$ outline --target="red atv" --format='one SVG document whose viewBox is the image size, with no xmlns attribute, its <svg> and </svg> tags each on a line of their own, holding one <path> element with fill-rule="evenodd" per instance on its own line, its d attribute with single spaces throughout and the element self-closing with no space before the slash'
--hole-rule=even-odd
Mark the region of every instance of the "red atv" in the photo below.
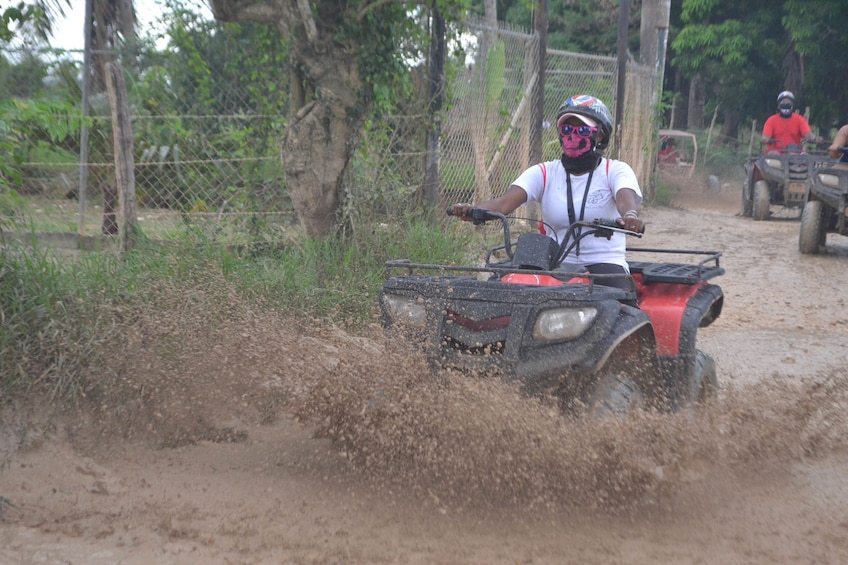
<svg viewBox="0 0 848 565">
<path fill-rule="evenodd" d="M 566 272 L 558 268 L 580 239 L 587 237 L 611 237 L 615 231 L 641 238 L 637 233 L 622 230 L 613 220 L 574 223 L 561 244 L 539 233 L 522 233 L 514 243 L 511 239 L 509 219 L 498 213 L 474 207 L 468 212 L 476 224 L 498 220 L 503 226 L 504 244 L 489 250 L 483 267 L 417 264 L 404 260 L 387 261 L 389 275 L 379 295 L 383 327 L 389 336 L 419 346 L 435 373 L 452 370 L 478 376 L 492 376 L 519 383 L 524 393 L 557 396 L 564 410 L 587 408 L 596 413 L 622 413 L 639 406 L 672 412 L 717 394 L 716 366 L 710 357 L 696 348 L 696 330 L 712 323 L 722 311 L 723 291 L 708 280 L 723 274 L 718 252 L 645 249 L 630 249 L 635 254 L 672 254 L 698 258 L 690 263 L 630 261 L 629 290 L 603 285 L 605 277 L 618 276 Z"/>
</svg>

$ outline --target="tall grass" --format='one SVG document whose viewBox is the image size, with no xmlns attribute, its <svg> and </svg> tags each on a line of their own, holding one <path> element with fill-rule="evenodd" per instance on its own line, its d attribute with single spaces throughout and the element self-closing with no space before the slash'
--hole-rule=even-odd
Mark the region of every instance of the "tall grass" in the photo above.
<svg viewBox="0 0 848 565">
<path fill-rule="evenodd" d="M 166 322 L 201 310 L 206 325 L 214 327 L 240 315 L 233 310 L 244 307 L 271 309 L 310 326 L 333 324 L 355 331 L 375 322 L 376 296 L 384 279 L 386 259 L 403 258 L 424 262 L 458 262 L 463 255 L 469 241 L 439 226 L 413 221 L 399 225 L 376 224 L 353 237 L 322 240 L 304 240 L 279 246 L 236 250 L 190 235 L 165 247 L 147 243 L 125 256 L 95 251 L 72 258 L 59 258 L 49 250 L 0 241 L 0 395 L 36 389 L 58 399 L 86 394 L 84 375 L 107 356 L 121 354 L 114 348 L 127 346 L 128 340 L 117 334 L 134 330 L 133 321 L 153 311 L 164 322 L 155 335 L 133 343 L 152 343 L 167 355 L 167 341 L 179 339 L 179 325 Z"/>
<path fill-rule="evenodd" d="M 42 384 L 53 395 L 73 391 L 73 380 L 87 359 L 97 332 L 82 331 L 91 322 L 82 297 L 81 286 L 76 283 L 78 272 L 75 268 L 63 269 L 48 251 L 18 246 L 4 247 L 0 254 L 0 358 L 0 381 L 3 392 L 20 387 L 28 389 Z"/>
<path fill-rule="evenodd" d="M 374 320 L 375 297 L 385 278 L 384 264 L 388 259 L 405 258 L 420 262 L 457 262 L 464 255 L 469 239 L 418 220 L 397 225 L 377 224 L 358 232 L 353 239 L 306 240 L 263 252 L 249 261 L 233 258 L 225 262 L 230 275 L 236 278 L 244 294 L 265 306 L 280 309 L 292 315 L 308 318 L 304 323 L 315 323 L 310 319 L 321 319 L 356 329 Z"/>
<path fill-rule="evenodd" d="M 669 182 L 660 175 L 655 176 L 655 186 L 652 204 L 658 206 L 670 206 L 675 192 L 679 190 L 677 186 Z"/>
</svg>

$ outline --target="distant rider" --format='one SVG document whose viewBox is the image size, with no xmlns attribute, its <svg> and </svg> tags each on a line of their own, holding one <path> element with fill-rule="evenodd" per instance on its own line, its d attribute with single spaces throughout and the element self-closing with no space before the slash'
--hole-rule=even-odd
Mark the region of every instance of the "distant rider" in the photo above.
<svg viewBox="0 0 848 565">
<path fill-rule="evenodd" d="M 764 125 L 761 138 L 762 143 L 767 144 L 766 153 L 784 153 L 790 145 L 794 145 L 801 149 L 801 143 L 803 139 L 812 142 L 820 142 L 821 138 L 812 133 L 811 128 L 806 119 L 799 113 L 795 113 L 795 97 L 793 93 L 787 90 L 779 93 L 778 98 L 778 112 L 767 119 Z"/>
</svg>

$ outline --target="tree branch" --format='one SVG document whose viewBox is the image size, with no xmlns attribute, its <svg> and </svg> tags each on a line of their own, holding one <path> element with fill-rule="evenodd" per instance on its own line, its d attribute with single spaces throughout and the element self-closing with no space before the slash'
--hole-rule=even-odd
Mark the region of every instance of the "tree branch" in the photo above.
<svg viewBox="0 0 848 565">
<path fill-rule="evenodd" d="M 365 4 L 359 12 L 356 18 L 357 23 L 361 23 L 364 18 L 368 15 L 368 13 L 385 5 L 390 4 L 408 4 L 419 5 L 423 3 L 418 0 L 377 0 L 374 2 Z"/>
<path fill-rule="evenodd" d="M 303 23 L 307 37 L 311 43 L 316 44 L 318 39 L 318 34 L 316 25 L 312 15 L 311 9 L 309 5 L 309 0 L 297 0 L 297 7 Z"/>
<path fill-rule="evenodd" d="M 209 0 L 214 19 L 225 22 L 250 21 L 269 24 L 278 25 L 284 13 L 279 2 L 272 0 Z"/>
</svg>

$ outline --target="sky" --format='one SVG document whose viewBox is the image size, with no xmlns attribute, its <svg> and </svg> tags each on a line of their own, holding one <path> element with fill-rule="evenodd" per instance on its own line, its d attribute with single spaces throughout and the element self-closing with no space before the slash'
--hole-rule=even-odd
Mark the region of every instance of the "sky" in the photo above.
<svg viewBox="0 0 848 565">
<path fill-rule="evenodd" d="M 66 18 L 54 22 L 54 32 L 51 46 L 64 49 L 77 49 L 82 50 L 84 45 L 83 28 L 86 0 L 72 0 L 73 8 L 65 8 Z M 147 35 L 153 29 L 157 21 L 165 10 L 163 0 L 133 0 L 138 21 L 137 33 L 141 36 Z M 196 6 L 206 11 L 211 19 L 211 12 L 206 1 L 202 0 L 188 0 L 184 3 L 188 6 Z"/>
</svg>

